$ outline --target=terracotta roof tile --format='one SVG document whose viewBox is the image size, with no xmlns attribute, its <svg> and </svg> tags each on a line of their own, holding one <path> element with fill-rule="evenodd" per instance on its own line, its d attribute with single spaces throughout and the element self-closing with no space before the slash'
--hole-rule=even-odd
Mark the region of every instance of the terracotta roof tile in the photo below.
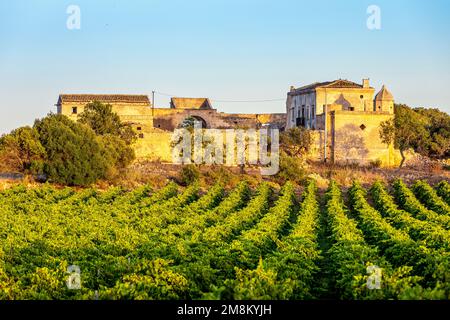
<svg viewBox="0 0 450 320">
<path fill-rule="evenodd" d="M 84 102 L 88 103 L 94 101 L 98 101 L 108 103 L 144 103 L 150 105 L 149 99 L 147 95 L 142 95 L 108 94 L 61 94 L 58 100 L 58 104 L 64 103 L 77 102 Z"/>
</svg>

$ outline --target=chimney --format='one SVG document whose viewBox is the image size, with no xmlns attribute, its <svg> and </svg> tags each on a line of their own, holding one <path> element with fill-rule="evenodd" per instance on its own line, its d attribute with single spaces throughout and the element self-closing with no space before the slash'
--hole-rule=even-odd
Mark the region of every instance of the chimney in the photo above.
<svg viewBox="0 0 450 320">
<path fill-rule="evenodd" d="M 290 86 L 290 92 L 294 91 L 295 89 L 295 87 L 294 86 Z"/>
<path fill-rule="evenodd" d="M 370 79 L 363 79 L 362 82 L 363 88 L 368 88 L 370 87 L 369 80 Z"/>
</svg>

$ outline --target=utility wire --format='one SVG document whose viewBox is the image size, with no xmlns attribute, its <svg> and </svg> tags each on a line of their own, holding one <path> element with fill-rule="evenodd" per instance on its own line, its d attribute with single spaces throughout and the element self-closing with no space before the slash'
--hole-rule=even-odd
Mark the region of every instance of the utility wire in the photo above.
<svg viewBox="0 0 450 320">
<path fill-rule="evenodd" d="M 265 102 L 284 101 L 285 101 L 285 98 L 277 99 L 265 99 L 245 100 L 227 100 L 221 99 L 209 98 L 209 100 L 217 102 L 228 103 L 250 103 Z M 155 93 L 156 93 L 163 96 L 175 97 L 178 95 L 176 95 L 155 91 Z"/>
</svg>

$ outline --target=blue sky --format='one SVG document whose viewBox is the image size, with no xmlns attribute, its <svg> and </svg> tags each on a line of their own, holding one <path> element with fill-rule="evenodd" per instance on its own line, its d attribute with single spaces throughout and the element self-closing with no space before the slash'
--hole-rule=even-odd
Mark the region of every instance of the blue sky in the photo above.
<svg viewBox="0 0 450 320">
<path fill-rule="evenodd" d="M 450 40 L 450 1 L 376 0 L 295 1 L 291 0 L 212 0 L 196 1 L 152 0 L 148 1 L 56 0 L 0 0 L 0 133 L 5 133 L 18 126 L 32 124 L 34 120 L 56 110 L 55 105 L 59 93 L 115 93 L 150 94 L 152 90 L 179 96 L 212 97 L 214 107 L 225 112 L 257 113 L 268 112 L 284 112 L 286 93 L 290 85 L 300 86 L 314 82 L 341 78 L 359 82 L 366 76 L 377 90 L 385 83 L 398 101 L 414 106 L 437 107 L 450 113 Z M 381 8 L 381 30 L 370 30 L 366 27 L 367 7 L 373 4 Z M 69 5 L 78 5 L 81 10 L 81 30 L 69 30 L 66 26 L 68 15 L 65 11 Z M 213 100 L 261 100 L 282 99 L 278 101 L 243 103 L 221 102 Z M 168 107 L 169 97 L 156 95 L 156 107 Z"/>
</svg>

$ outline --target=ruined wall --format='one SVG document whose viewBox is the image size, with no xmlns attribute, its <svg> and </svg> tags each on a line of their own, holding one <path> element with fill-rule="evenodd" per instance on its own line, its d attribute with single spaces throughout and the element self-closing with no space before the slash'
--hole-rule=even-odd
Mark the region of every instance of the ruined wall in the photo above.
<svg viewBox="0 0 450 320">
<path fill-rule="evenodd" d="M 155 108 L 154 113 L 154 127 L 163 130 L 172 131 L 178 127 L 185 119 L 191 116 L 203 119 L 206 124 L 206 128 L 228 129 L 229 128 L 258 128 L 261 124 L 272 123 L 276 123 L 283 127 L 285 123 L 285 114 L 231 114 L 218 112 L 214 109 L 207 110 L 183 109 L 177 109 Z"/>
<path fill-rule="evenodd" d="M 229 123 L 223 120 L 219 113 L 214 109 L 209 109 L 204 110 L 196 109 L 171 109 L 155 108 L 154 119 L 154 127 L 164 130 L 171 131 L 179 127 L 179 126 L 186 118 L 191 117 L 196 117 L 204 120 L 207 128 L 229 128 Z"/>
<path fill-rule="evenodd" d="M 147 105 L 118 103 L 111 103 L 113 112 L 117 113 L 122 121 L 129 123 L 138 135 L 138 139 L 134 146 L 135 151 L 137 158 L 143 158 L 151 160 L 159 160 L 163 162 L 172 162 L 172 157 L 170 144 L 173 131 L 187 118 L 191 116 L 201 119 L 206 123 L 206 128 L 224 129 L 243 128 L 259 128 L 262 124 L 269 123 L 276 123 L 284 127 L 285 121 L 285 114 L 234 114 L 220 113 L 213 109 L 187 109 L 165 108 L 152 108 Z M 58 107 L 58 113 L 61 113 L 76 121 L 78 117 L 84 110 L 86 103 L 65 103 L 60 107 Z M 74 106 L 78 109 L 76 115 L 71 111 Z"/>
</svg>

